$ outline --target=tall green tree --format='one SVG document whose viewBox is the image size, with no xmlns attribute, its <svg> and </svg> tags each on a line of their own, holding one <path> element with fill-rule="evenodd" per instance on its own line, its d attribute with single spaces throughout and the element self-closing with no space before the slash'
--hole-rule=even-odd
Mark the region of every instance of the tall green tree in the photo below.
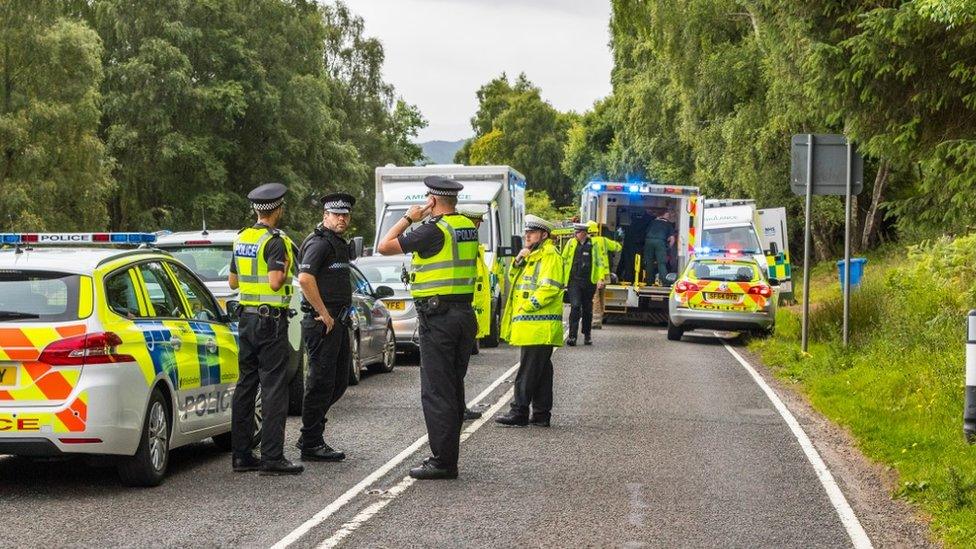
<svg viewBox="0 0 976 549">
<path fill-rule="evenodd" d="M 103 77 L 101 62 L 102 46 L 97 35 L 82 23 L 65 19 L 58 4 L 16 0 L 0 3 L 0 231 L 101 229 L 107 225 L 108 217 L 105 202 L 113 187 L 109 173 L 112 164 L 97 134 L 101 112 L 99 87 Z"/>
</svg>

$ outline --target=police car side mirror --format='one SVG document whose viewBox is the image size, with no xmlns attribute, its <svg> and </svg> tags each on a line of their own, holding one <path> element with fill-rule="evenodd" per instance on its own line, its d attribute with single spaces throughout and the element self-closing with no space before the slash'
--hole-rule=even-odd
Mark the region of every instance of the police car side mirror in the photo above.
<svg viewBox="0 0 976 549">
<path fill-rule="evenodd" d="M 357 259 L 363 256 L 364 246 L 364 240 L 362 236 L 352 237 L 350 248 L 352 259 Z"/>
<path fill-rule="evenodd" d="M 225 304 L 226 313 L 229 319 L 233 319 L 237 317 L 237 310 L 240 304 L 238 300 L 228 300 Z"/>
<path fill-rule="evenodd" d="M 777 243 L 775 242 L 770 242 L 769 247 L 769 255 L 774 255 L 772 256 L 778 255 L 779 252 Z"/>
<path fill-rule="evenodd" d="M 377 286 L 374 290 L 373 297 L 377 299 L 381 299 L 391 297 L 394 295 L 394 290 L 388 286 L 383 285 Z"/>
</svg>

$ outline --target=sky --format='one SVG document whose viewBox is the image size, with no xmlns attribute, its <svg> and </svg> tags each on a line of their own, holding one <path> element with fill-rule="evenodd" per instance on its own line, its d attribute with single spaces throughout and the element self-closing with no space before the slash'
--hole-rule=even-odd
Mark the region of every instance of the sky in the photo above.
<svg viewBox="0 0 976 549">
<path fill-rule="evenodd" d="M 416 141 L 464 139 L 473 134 L 469 121 L 477 108 L 476 91 L 480 86 L 505 71 L 511 79 L 523 71 L 542 91 L 543 98 L 560 110 L 586 111 L 598 99 L 610 94 L 609 0 L 345 0 L 348 6 L 365 20 L 365 34 L 381 39 L 385 52 L 384 76 L 407 102 L 417 105 L 430 124 L 419 135 Z"/>
</svg>

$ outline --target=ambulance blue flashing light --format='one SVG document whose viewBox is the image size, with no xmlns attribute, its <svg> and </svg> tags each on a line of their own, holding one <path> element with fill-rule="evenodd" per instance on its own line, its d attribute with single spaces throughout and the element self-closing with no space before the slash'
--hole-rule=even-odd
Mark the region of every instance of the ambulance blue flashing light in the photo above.
<svg viewBox="0 0 976 549">
<path fill-rule="evenodd" d="M 628 188 L 630 192 L 635 193 L 640 191 L 640 185 L 633 185 L 633 184 L 628 187 Z"/>
<path fill-rule="evenodd" d="M 603 184 L 594 182 L 590 186 L 592 190 L 597 191 L 601 191 L 603 187 Z"/>
<path fill-rule="evenodd" d="M 156 242 L 156 235 L 151 233 L 123 232 L 108 232 L 104 233 L 0 233 L 0 244 L 7 245 L 129 245 L 150 244 Z"/>
</svg>

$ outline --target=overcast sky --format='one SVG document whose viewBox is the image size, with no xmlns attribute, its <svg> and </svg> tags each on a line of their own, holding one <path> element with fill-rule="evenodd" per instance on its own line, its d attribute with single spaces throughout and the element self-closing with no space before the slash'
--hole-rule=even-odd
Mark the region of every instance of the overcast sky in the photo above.
<svg viewBox="0 0 976 549">
<path fill-rule="evenodd" d="M 455 140 L 472 136 L 469 119 L 477 108 L 476 89 L 504 71 L 512 78 L 522 71 L 542 90 L 543 97 L 559 110 L 585 111 L 596 100 L 610 93 L 609 0 L 345 0 L 350 8 L 365 19 L 367 34 L 381 39 L 386 52 L 385 77 L 405 100 L 418 106 L 430 124 L 420 133 L 418 141 L 438 139 Z"/>
</svg>

